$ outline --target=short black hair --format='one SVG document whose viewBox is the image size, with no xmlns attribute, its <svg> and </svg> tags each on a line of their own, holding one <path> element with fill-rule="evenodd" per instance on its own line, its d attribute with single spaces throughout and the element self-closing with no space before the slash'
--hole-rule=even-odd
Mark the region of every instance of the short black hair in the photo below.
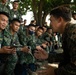
<svg viewBox="0 0 76 75">
<path fill-rule="evenodd" d="M 57 7 L 51 10 L 50 15 L 52 15 L 57 18 L 61 17 L 66 21 L 71 21 L 72 14 L 70 8 L 64 6 L 61 6 Z"/>
<path fill-rule="evenodd" d="M 53 28 L 49 27 L 46 29 L 49 30 Z"/>
<path fill-rule="evenodd" d="M 43 27 L 38 27 L 37 31 L 38 30 L 40 29 L 44 31 Z"/>
<path fill-rule="evenodd" d="M 13 18 L 10 22 L 10 23 L 14 23 L 15 21 L 21 23 L 19 19 L 15 18 Z"/>
<path fill-rule="evenodd" d="M 0 16 L 1 14 L 7 16 L 9 19 L 9 13 L 2 11 L 0 12 Z"/>
<path fill-rule="evenodd" d="M 33 24 L 29 24 L 28 27 L 32 26 L 35 27 L 35 25 Z"/>
</svg>

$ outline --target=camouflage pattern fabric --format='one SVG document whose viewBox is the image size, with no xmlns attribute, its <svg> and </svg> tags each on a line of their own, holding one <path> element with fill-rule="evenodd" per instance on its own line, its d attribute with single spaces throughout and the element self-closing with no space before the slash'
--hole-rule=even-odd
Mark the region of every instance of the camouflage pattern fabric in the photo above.
<svg viewBox="0 0 76 75">
<path fill-rule="evenodd" d="M 0 32 L 0 47 L 1 49 L 1 45 L 3 41 L 3 32 Z"/>
<path fill-rule="evenodd" d="M 9 15 L 10 15 L 9 11 L 10 13 L 10 9 L 8 5 L 6 4 L 2 5 L 4 4 L 0 3 L 0 11 L 3 11 L 9 13 Z"/>
<path fill-rule="evenodd" d="M 76 64 L 73 62 L 76 62 L 76 24 L 67 24 L 64 31 L 62 40 L 63 44 L 62 42 L 64 53 L 63 52 L 64 59 L 62 63 L 61 61 L 61 64 L 58 69 L 55 70 L 56 75 L 76 75 Z"/>
<path fill-rule="evenodd" d="M 21 45 L 25 46 L 26 44 L 26 32 L 27 34 L 26 26 L 23 26 L 21 25 L 18 32 L 19 41 Z"/>
<path fill-rule="evenodd" d="M 12 8 L 10 11 L 10 20 L 12 20 L 14 18 L 19 18 L 17 19 L 21 20 L 21 13 L 17 10 L 18 11 L 14 11 Z"/>
<path fill-rule="evenodd" d="M 4 75 L 12 75 L 14 71 L 15 66 L 18 60 L 18 58 L 17 53 L 15 54 L 10 54 L 6 55 L 7 59 L 5 63 L 4 70 Z M 6 29 L 4 32 L 4 37 L 3 41 L 2 46 L 12 46 L 14 45 L 12 44 L 19 45 L 19 43 L 17 33 L 16 33 L 13 35 L 12 36 L 10 30 L 7 31 Z"/>
</svg>

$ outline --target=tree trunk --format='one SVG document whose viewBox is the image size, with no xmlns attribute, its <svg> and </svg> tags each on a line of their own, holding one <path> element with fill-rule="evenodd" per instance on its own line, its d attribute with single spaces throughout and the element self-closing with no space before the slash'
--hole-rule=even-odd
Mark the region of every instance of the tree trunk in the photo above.
<svg viewBox="0 0 76 75">
<path fill-rule="evenodd" d="M 37 11 L 37 7 L 36 0 L 32 0 L 32 3 L 31 3 L 34 16 L 34 18 L 37 22 L 38 20 Z"/>
<path fill-rule="evenodd" d="M 43 4 L 43 0 L 40 0 L 38 8 L 38 25 L 42 26 L 42 10 Z"/>
<path fill-rule="evenodd" d="M 47 12 L 44 12 L 42 20 L 42 25 L 46 24 L 45 23 L 46 17 L 48 14 Z"/>
</svg>

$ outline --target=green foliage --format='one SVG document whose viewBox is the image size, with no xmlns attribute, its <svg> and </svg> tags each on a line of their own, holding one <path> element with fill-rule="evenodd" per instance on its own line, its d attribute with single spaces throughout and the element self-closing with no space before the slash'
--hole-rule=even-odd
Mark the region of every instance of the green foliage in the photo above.
<svg viewBox="0 0 76 75">
<path fill-rule="evenodd" d="M 23 15 L 25 15 L 27 11 L 33 11 L 35 19 L 38 20 L 40 20 L 37 22 L 42 22 L 43 19 L 40 18 L 45 18 L 49 12 L 50 12 L 52 8 L 62 5 L 68 5 L 68 7 L 71 3 L 71 0 L 21 0 L 19 1 L 20 3 L 19 10 L 21 11 Z M 76 10 L 76 6 L 74 5 L 71 5 L 72 12 L 74 10 Z M 74 2 L 76 5 L 76 0 L 74 0 Z M 38 18 L 39 19 L 37 19 L 37 18 Z"/>
<path fill-rule="evenodd" d="M 36 10 L 34 11 L 38 12 L 38 9 L 40 1 L 44 2 L 43 3 L 42 7 L 42 11 L 47 11 L 49 14 L 49 11 L 53 8 L 61 5 L 70 3 L 72 1 L 70 0 L 18 0 L 20 1 L 20 5 L 19 10 L 23 13 L 21 14 L 26 14 L 26 13 L 29 9 L 29 11 Z M 11 0 L 9 0 L 9 1 L 10 1 Z M 76 1 L 76 0 L 75 0 L 75 1 Z"/>
<path fill-rule="evenodd" d="M 31 0 L 21 0 L 19 4 L 19 10 L 23 13 L 21 14 L 26 14 L 27 11 L 31 9 L 30 5 L 31 7 Z"/>
<path fill-rule="evenodd" d="M 74 3 L 76 3 L 76 0 L 74 0 Z"/>
</svg>

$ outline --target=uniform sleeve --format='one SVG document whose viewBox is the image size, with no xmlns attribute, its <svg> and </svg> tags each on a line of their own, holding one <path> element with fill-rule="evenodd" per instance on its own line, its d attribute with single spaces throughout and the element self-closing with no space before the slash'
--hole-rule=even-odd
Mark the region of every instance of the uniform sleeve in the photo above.
<svg viewBox="0 0 76 75">
<path fill-rule="evenodd" d="M 68 29 L 67 34 L 67 38 L 66 36 L 67 40 L 66 40 L 68 44 L 67 45 L 67 49 L 70 51 L 68 51 L 71 58 L 71 60 L 73 63 L 76 59 L 76 24 L 71 25 Z"/>
<path fill-rule="evenodd" d="M 70 24 L 68 25 L 67 26 L 64 33 L 63 40 L 63 46 L 64 52 L 67 54 L 65 55 L 69 55 L 65 57 L 71 60 L 68 62 L 72 62 L 76 61 L 76 24 Z M 76 65 L 70 63 L 68 64 L 63 66 L 58 68 L 58 69 L 55 70 L 55 74 L 58 75 L 76 75 Z M 65 62 L 67 61 L 66 59 Z M 69 57 L 68 58 L 68 56 L 69 56 Z"/>
<path fill-rule="evenodd" d="M 69 64 L 62 67 L 60 67 L 54 70 L 55 74 L 56 75 L 76 75 L 76 66 L 74 64 L 70 63 Z"/>
<path fill-rule="evenodd" d="M 55 53 L 49 53 L 49 55 L 48 59 L 47 59 L 49 63 L 58 62 L 62 61 L 63 59 L 63 53 L 57 53 L 59 54 Z"/>
<path fill-rule="evenodd" d="M 5 30 L 3 35 L 3 39 L 2 46 L 10 46 L 11 40 L 10 33 L 6 30 Z"/>
</svg>

